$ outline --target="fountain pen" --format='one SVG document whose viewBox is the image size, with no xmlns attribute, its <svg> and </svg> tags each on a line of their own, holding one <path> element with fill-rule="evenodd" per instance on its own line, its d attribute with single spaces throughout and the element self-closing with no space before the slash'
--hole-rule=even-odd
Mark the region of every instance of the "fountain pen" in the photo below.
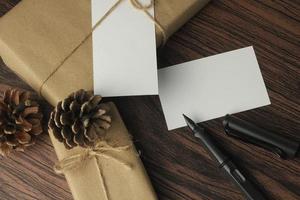
<svg viewBox="0 0 300 200">
<path fill-rule="evenodd" d="M 254 186 L 248 179 L 236 166 L 232 161 L 229 156 L 224 153 L 217 145 L 216 143 L 210 135 L 206 132 L 204 128 L 198 125 L 189 118 L 187 116 L 183 115 L 186 122 L 188 126 L 193 132 L 195 137 L 199 138 L 210 154 L 212 158 L 216 160 L 219 164 L 219 168 L 223 169 L 225 172 L 234 182 L 240 189 L 248 200 L 266 200 L 266 199 L 259 190 L 254 187 Z"/>
</svg>

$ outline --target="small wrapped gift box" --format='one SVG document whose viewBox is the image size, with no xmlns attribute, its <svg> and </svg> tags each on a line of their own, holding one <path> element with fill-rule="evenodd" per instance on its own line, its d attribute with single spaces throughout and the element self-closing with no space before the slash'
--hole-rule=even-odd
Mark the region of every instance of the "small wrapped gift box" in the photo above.
<svg viewBox="0 0 300 200">
<path fill-rule="evenodd" d="M 93 90 L 93 77 L 92 40 L 90 36 L 70 55 L 74 49 L 91 31 L 91 0 L 22 0 L 18 5 L 0 19 L 0 55 L 6 64 L 10 68 L 44 97 L 54 106 L 69 94 L 79 89 Z M 118 200 L 139 200 L 143 199 L 154 200 L 156 197 L 142 164 L 133 146 L 127 150 L 119 152 L 109 151 L 110 157 L 98 156 L 91 158 L 75 169 L 64 171 L 67 180 L 75 200 L 97 200 L 101 199 Z M 156 0 L 155 5 L 156 20 L 164 27 L 166 38 L 171 35 L 206 4 L 210 0 Z M 108 104 L 111 108 L 112 126 L 108 132 L 109 142 L 118 146 L 129 145 L 131 140 L 127 131 L 117 110 L 113 104 Z M 51 139 L 59 160 L 85 152 L 84 148 L 78 147 L 68 150 L 54 138 L 50 131 Z M 158 46 L 162 41 L 162 32 L 156 32 Z M 121 159 L 125 162 L 117 162 Z"/>
<path fill-rule="evenodd" d="M 99 141 L 99 148 L 92 152 L 91 156 L 84 159 L 79 158 L 80 162 L 76 162 L 77 156 L 83 156 L 90 151 L 79 147 L 76 147 L 70 150 L 66 150 L 65 146 L 61 143 L 50 133 L 51 139 L 59 160 L 67 159 L 76 156 L 71 169 L 62 170 L 64 173 L 73 195 L 74 199 L 83 200 L 96 200 L 100 199 L 107 200 L 139 200 L 144 199 L 151 200 L 155 200 L 156 196 L 137 153 L 132 143 L 131 138 L 119 114 L 117 109 L 113 103 L 107 103 L 106 107 L 109 107 L 109 114 L 112 118 L 111 127 L 106 134 L 106 139 L 104 145 Z"/>
</svg>

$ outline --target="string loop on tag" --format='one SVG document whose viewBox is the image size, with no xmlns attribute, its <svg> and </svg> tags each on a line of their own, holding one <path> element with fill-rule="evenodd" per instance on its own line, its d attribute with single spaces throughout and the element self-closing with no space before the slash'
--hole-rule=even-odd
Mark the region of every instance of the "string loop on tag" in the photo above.
<svg viewBox="0 0 300 200">
<path fill-rule="evenodd" d="M 143 5 L 143 4 L 138 1 L 140 0 L 130 0 L 132 5 L 137 9 L 140 10 L 147 10 L 153 7 L 154 3 L 154 1 L 152 0 L 149 1 L 150 3 L 146 5 Z"/>
</svg>

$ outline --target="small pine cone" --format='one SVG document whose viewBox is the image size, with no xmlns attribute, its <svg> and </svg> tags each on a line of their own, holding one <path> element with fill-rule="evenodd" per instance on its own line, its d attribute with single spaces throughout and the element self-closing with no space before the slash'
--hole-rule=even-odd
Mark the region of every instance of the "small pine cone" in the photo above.
<svg viewBox="0 0 300 200">
<path fill-rule="evenodd" d="M 93 95 L 92 92 L 88 92 L 83 90 L 80 90 L 72 94 L 62 101 L 58 103 L 54 110 L 52 111 L 49 122 L 49 129 L 51 129 L 56 139 L 64 144 L 67 149 L 70 149 L 76 146 L 87 147 L 93 147 L 98 139 L 102 139 L 105 137 L 106 131 L 110 126 L 111 122 L 111 117 L 107 113 L 108 109 L 102 104 L 100 104 L 102 97 L 98 95 Z"/>
<path fill-rule="evenodd" d="M 41 123 L 42 117 L 40 110 L 39 104 L 37 102 L 38 96 L 28 91 L 21 91 L 17 89 L 9 89 L 4 92 L 3 96 L 0 100 L 0 155 L 6 156 L 13 150 L 24 151 L 25 147 L 29 146 L 35 143 L 36 136 L 42 133 L 43 131 Z"/>
</svg>

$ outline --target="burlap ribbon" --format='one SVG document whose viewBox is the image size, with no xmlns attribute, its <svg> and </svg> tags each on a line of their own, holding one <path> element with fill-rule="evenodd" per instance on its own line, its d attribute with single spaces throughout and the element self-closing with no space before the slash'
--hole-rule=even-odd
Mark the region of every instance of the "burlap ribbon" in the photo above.
<svg viewBox="0 0 300 200">
<path fill-rule="evenodd" d="M 118 163 L 123 167 L 128 170 L 132 170 L 132 166 L 130 164 L 111 154 L 108 153 L 111 152 L 121 152 L 129 150 L 132 146 L 133 145 L 119 146 L 115 147 L 110 145 L 106 142 L 104 141 L 100 141 L 95 147 L 86 149 L 82 152 L 77 154 L 72 155 L 63 159 L 54 165 L 54 169 L 56 173 L 61 174 L 62 174 L 66 171 L 70 170 L 74 170 L 80 167 L 84 167 L 84 164 L 89 161 L 89 160 L 94 158 L 97 159 L 97 163 L 98 163 L 98 159 L 109 159 L 114 161 Z M 102 171 L 102 167 L 103 166 L 99 165 L 99 170 L 102 183 L 103 191 L 104 195 L 106 199 L 104 200 L 109 200 L 110 196 L 106 185 L 104 176 Z"/>
<path fill-rule="evenodd" d="M 77 45 L 75 47 L 53 70 L 42 83 L 39 89 L 39 92 L 40 96 L 43 96 L 42 93 L 43 88 L 46 83 L 59 69 L 82 45 L 92 36 L 92 34 L 96 28 L 98 28 L 105 19 L 123 2 L 126 1 L 130 1 L 130 2 L 134 9 L 140 10 L 140 11 L 144 12 L 149 19 L 154 22 L 155 25 L 161 33 L 162 35 L 162 45 L 166 44 L 167 37 L 164 29 L 161 24 L 157 21 L 155 19 L 150 13 L 149 10 L 150 9 L 154 6 L 154 0 L 149 0 L 150 2 L 149 4 L 145 5 L 139 2 L 139 0 L 117 0 L 115 4 L 104 14 L 102 18 L 100 18 L 97 22 L 92 28 L 90 32 L 85 36 L 81 42 Z"/>
</svg>

